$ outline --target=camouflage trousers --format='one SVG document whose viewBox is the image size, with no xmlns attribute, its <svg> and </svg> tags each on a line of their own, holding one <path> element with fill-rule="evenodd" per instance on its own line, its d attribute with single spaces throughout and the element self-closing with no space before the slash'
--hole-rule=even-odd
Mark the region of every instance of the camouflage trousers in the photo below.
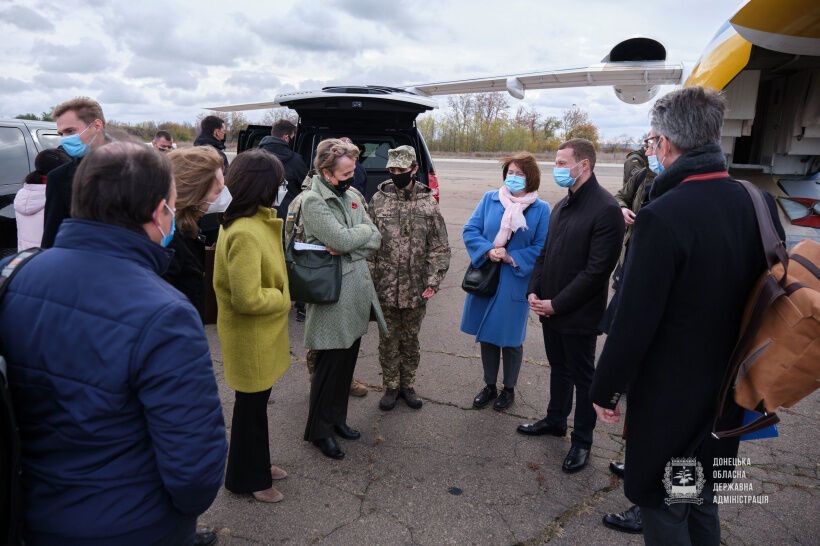
<svg viewBox="0 0 820 546">
<path fill-rule="evenodd" d="M 382 370 L 384 387 L 393 389 L 414 387 L 416 372 L 420 358 L 419 332 L 427 307 L 423 305 L 417 308 L 405 309 L 383 306 L 382 310 L 388 329 L 388 334 L 380 334 L 379 351 L 379 359 Z"/>
</svg>

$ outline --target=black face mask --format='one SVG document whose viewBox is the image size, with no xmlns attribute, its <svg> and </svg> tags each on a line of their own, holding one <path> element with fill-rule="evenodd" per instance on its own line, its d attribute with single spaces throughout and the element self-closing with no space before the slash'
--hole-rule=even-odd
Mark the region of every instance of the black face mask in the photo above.
<svg viewBox="0 0 820 546">
<path fill-rule="evenodd" d="M 408 172 L 397 174 L 391 176 L 393 182 L 398 189 L 403 189 L 411 183 L 412 179 L 412 172 L 408 170 Z"/>
<path fill-rule="evenodd" d="M 351 186 L 355 177 L 351 177 L 344 180 L 337 180 L 337 186 L 331 186 L 335 193 L 340 196 L 348 190 Z"/>
</svg>

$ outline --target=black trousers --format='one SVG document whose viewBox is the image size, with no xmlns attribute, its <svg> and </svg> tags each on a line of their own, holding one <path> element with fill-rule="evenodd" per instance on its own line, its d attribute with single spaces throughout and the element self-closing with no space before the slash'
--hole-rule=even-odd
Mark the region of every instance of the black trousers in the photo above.
<svg viewBox="0 0 820 546">
<path fill-rule="evenodd" d="M 547 423 L 566 427 L 568 417 L 572 410 L 574 389 L 576 399 L 574 423 L 571 439 L 573 445 L 588 449 L 592 446 L 593 433 L 597 418 L 589 393 L 594 370 L 595 349 L 597 336 L 593 334 L 563 334 L 551 329 L 547 324 L 542 324 L 546 353 L 550 367 L 550 397 L 547 413 Z"/>
<path fill-rule="evenodd" d="M 253 393 L 236 392 L 235 403 L 232 420 L 228 459 L 225 480 L 225 489 L 238 494 L 245 494 L 270 488 L 272 484 L 270 466 L 269 437 L 267 413 L 267 403 L 271 392 L 270 388 L 264 391 Z"/>
<path fill-rule="evenodd" d="M 309 413 L 304 435 L 304 441 L 311 441 L 334 436 L 334 425 L 346 424 L 350 387 L 359 352 L 360 339 L 356 339 L 352 346 L 346 349 L 337 349 L 316 351 L 316 367 L 312 379 L 310 397 Z"/>
<path fill-rule="evenodd" d="M 669 506 L 663 505 L 656 507 L 641 507 L 644 539 L 646 546 L 719 546 L 721 533 L 718 510 L 718 505 L 708 502 L 701 505 L 686 503 L 673 504 Z"/>
</svg>

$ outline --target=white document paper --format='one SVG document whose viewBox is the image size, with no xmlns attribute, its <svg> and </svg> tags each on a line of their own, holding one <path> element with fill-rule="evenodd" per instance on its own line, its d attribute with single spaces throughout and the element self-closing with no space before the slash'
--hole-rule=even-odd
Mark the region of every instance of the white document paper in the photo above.
<svg viewBox="0 0 820 546">
<path fill-rule="evenodd" d="M 307 250 L 325 251 L 326 247 L 322 245 L 304 243 L 298 241 L 294 243 L 294 250 L 302 251 Z"/>
</svg>

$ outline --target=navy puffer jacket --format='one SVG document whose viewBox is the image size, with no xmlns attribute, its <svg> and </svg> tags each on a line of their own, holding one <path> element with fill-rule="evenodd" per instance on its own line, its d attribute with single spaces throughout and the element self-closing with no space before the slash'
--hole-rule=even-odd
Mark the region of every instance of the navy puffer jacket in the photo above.
<svg viewBox="0 0 820 546">
<path fill-rule="evenodd" d="M 208 344 L 197 312 L 183 295 L 160 278 L 172 255 L 143 234 L 107 224 L 73 219 L 62 223 L 54 247 L 34 258 L 14 277 L 0 306 L 0 342 L 9 364 L 10 386 L 21 431 L 27 543 L 149 544 L 193 520 L 210 506 L 222 482 L 226 448 L 224 424 Z"/>
</svg>

